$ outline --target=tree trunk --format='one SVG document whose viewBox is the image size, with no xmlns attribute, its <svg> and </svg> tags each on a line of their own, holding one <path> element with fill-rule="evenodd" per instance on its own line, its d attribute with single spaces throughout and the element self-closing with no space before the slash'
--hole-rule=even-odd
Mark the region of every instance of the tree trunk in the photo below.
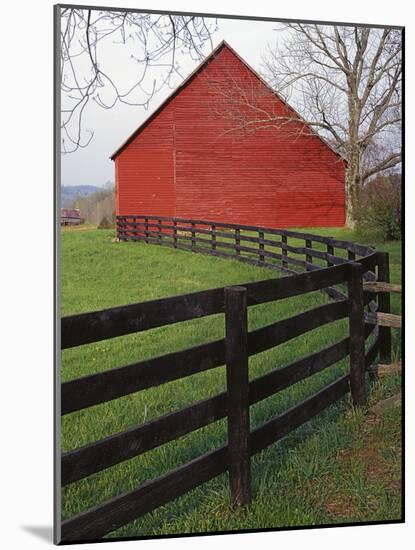
<svg viewBox="0 0 415 550">
<path fill-rule="evenodd" d="M 359 193 L 361 181 L 360 167 L 361 155 L 361 148 L 359 144 L 359 128 L 360 110 L 356 96 L 350 95 L 349 100 L 349 141 L 346 148 L 347 154 L 346 185 L 346 226 L 352 229 L 355 227 Z"/>
<path fill-rule="evenodd" d="M 356 209 L 358 204 L 358 200 L 360 181 L 360 176 L 359 169 L 358 165 L 353 163 L 348 165 L 346 172 L 346 226 L 352 229 L 355 227 L 356 219 Z"/>
</svg>

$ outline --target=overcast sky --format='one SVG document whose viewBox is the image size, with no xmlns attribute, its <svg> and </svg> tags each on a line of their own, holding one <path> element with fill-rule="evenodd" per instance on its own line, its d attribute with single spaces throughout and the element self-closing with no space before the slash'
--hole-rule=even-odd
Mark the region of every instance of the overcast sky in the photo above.
<svg viewBox="0 0 415 550">
<path fill-rule="evenodd" d="M 168 86 L 159 92 L 152 100 L 148 111 L 141 107 L 128 106 L 118 103 L 114 108 L 107 110 L 90 103 L 83 119 L 83 127 L 94 132 L 93 141 L 84 149 L 79 149 L 73 153 L 62 155 L 62 185 L 93 185 L 102 186 L 108 181 L 114 181 L 114 163 L 108 158 L 119 146 L 162 101 L 173 91 Z M 275 22 L 247 21 L 232 19 L 218 19 L 219 30 L 212 35 L 213 46 L 215 47 L 224 39 L 255 69 L 260 71 L 261 57 L 267 50 L 267 46 L 275 44 L 276 40 L 282 38 L 282 31 L 276 32 L 279 24 Z M 106 70 L 128 80 L 134 81 L 134 75 L 125 74 L 134 71 L 134 67 L 131 63 L 127 66 L 120 61 L 120 50 L 123 46 L 113 44 L 108 42 L 105 51 Z M 183 72 L 185 77 L 198 66 L 199 62 L 192 61 L 190 57 L 181 55 L 179 61 Z M 207 56 L 211 51 L 209 42 L 206 42 L 204 50 Z"/>
</svg>

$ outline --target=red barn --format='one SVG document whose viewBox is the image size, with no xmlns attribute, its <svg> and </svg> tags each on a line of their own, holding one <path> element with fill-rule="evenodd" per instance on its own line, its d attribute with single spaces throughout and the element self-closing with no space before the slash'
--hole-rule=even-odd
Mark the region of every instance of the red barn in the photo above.
<svg viewBox="0 0 415 550">
<path fill-rule="evenodd" d="M 84 222 L 84 218 L 81 218 L 80 210 L 78 209 L 61 208 L 61 212 L 60 223 L 62 225 L 79 225 Z"/>
<path fill-rule="evenodd" d="M 301 120 L 300 116 L 276 94 L 262 79 L 228 44 L 222 42 L 205 60 L 110 157 L 115 161 L 116 215 L 153 215 L 212 220 L 269 227 L 316 226 L 343 226 L 345 222 L 345 161 Z"/>
</svg>

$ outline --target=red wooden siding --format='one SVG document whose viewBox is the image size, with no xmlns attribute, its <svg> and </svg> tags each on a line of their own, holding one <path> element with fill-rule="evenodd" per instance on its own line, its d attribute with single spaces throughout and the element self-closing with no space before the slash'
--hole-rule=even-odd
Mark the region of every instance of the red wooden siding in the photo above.
<svg viewBox="0 0 415 550">
<path fill-rule="evenodd" d="M 132 213 L 167 216 L 173 215 L 175 198 L 174 183 L 173 113 L 171 109 L 166 109 L 144 130 L 142 135 L 143 139 L 135 139 L 116 159 L 116 179 L 117 195 L 116 214 L 119 215 Z"/>
<path fill-rule="evenodd" d="M 344 196 L 344 161 L 337 155 L 317 136 L 308 131 L 299 136 L 297 131 L 305 128 L 301 121 L 288 123 L 284 131 L 273 128 L 260 128 L 252 133 L 229 131 L 237 126 L 237 121 L 229 113 L 229 91 L 238 89 L 247 97 L 255 97 L 255 106 L 280 115 L 293 113 L 290 109 L 270 91 L 231 49 L 224 45 L 201 71 L 190 79 L 115 155 L 117 194 L 116 211 L 118 215 L 148 214 L 218 220 L 236 223 L 277 227 L 308 226 L 343 226 L 345 219 Z"/>
</svg>

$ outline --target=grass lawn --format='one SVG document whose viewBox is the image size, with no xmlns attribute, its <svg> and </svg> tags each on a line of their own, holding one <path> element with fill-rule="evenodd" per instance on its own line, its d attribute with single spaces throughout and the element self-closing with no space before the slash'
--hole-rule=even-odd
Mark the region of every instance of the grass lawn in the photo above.
<svg viewBox="0 0 415 550">
<path fill-rule="evenodd" d="M 351 521 L 391 520 L 401 518 L 400 503 L 399 410 L 395 409 L 378 422 L 368 423 L 364 411 L 353 412 L 346 398 L 285 438 L 256 456 L 252 461 L 253 503 L 243 510 L 233 511 L 229 504 L 227 476 L 223 475 L 107 536 L 142 536 L 159 534 L 308 525 Z M 61 262 L 62 280 L 61 308 L 64 315 L 228 285 L 276 277 L 277 272 L 228 260 L 141 243 L 113 243 L 114 231 L 71 228 L 62 230 Z M 62 422 L 62 450 L 67 451 L 213 395 L 225 389 L 225 369 L 221 367 L 64 416 Z M 220 421 L 179 439 L 68 486 L 62 492 L 63 519 L 137 486 L 226 442 L 226 421 Z M 224 337 L 224 315 L 216 315 L 62 351 L 62 381 L 68 380 Z M 337 341 L 347 333 L 347 321 L 343 320 L 309 333 L 283 345 L 250 358 L 250 377 L 254 378 Z M 251 407 L 251 426 L 256 427 L 321 388 L 347 370 L 346 360 Z M 253 329 L 327 302 L 328 297 L 318 292 L 249 308 L 249 330 Z M 400 385 L 400 377 L 391 377 L 372 387 L 371 399 L 375 400 L 396 392 Z M 387 243 L 376 247 L 390 252 L 393 282 L 400 280 L 400 243 Z M 310 230 L 352 240 L 354 235 L 344 230 Z M 368 457 L 364 452 L 368 438 L 373 442 L 373 453 Z M 400 354 L 399 339 L 397 335 L 394 340 L 395 353 Z M 393 299 L 393 310 L 399 312 L 399 297 Z M 368 465 L 376 463 L 377 470 L 368 475 Z"/>
</svg>

